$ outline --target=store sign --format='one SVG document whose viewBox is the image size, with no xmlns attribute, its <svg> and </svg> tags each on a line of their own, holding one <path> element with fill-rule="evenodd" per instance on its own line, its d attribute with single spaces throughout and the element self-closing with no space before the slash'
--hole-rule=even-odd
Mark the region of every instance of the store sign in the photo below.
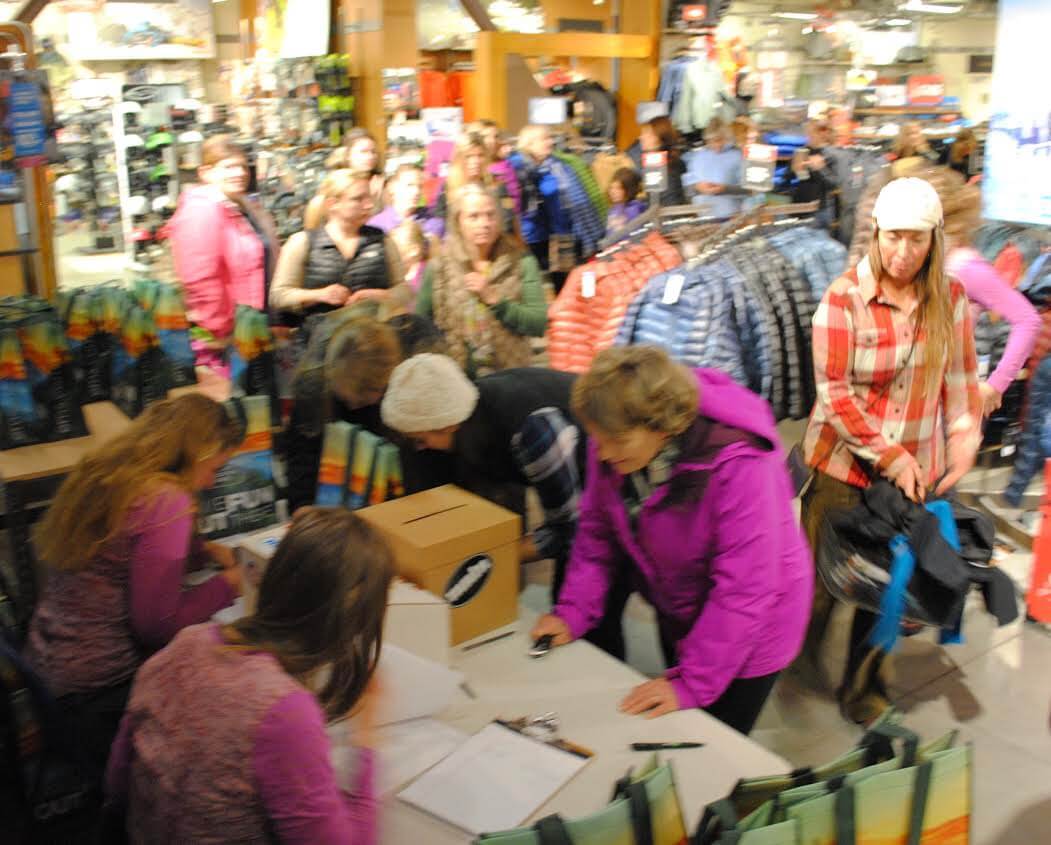
<svg viewBox="0 0 1051 845">
<path fill-rule="evenodd" d="M 7 87 L 7 102 L 11 132 L 13 136 L 15 158 L 19 167 L 33 167 L 46 163 L 47 128 L 44 110 L 43 95 L 40 85 L 36 82 L 27 80 L 11 81 Z"/>
<path fill-rule="evenodd" d="M 918 76 L 914 75 L 909 77 L 907 88 L 907 101 L 909 105 L 928 106 L 938 106 L 943 103 L 945 96 L 945 87 L 944 78 L 939 75 L 930 75 Z"/>
<path fill-rule="evenodd" d="M 745 159 L 744 186 L 748 188 L 763 192 L 772 191 L 774 187 L 774 179 L 778 153 L 777 147 L 770 145 L 751 144 L 745 148 Z"/>
<path fill-rule="evenodd" d="M 642 154 L 644 185 L 646 192 L 658 194 L 664 191 L 667 186 L 667 170 L 668 156 L 667 152 L 647 152 Z"/>
<path fill-rule="evenodd" d="M 1047 35 L 1051 30 L 1051 4 L 1044 0 L 1000 0 L 998 10 L 996 59 L 992 78 L 991 117 L 985 148 L 985 168 L 982 180 L 984 215 L 987 219 L 1016 222 L 1039 226 L 1051 226 L 1051 104 L 1042 86 L 1051 74 L 1051 51 L 1047 46 Z"/>
<path fill-rule="evenodd" d="M 907 103 L 908 90 L 906 85 L 876 85 L 874 90 L 879 107 L 904 107 Z"/>
<path fill-rule="evenodd" d="M 561 97 L 534 97 L 529 100 L 528 106 L 529 122 L 535 125 L 559 125 L 567 122 L 569 100 Z"/>
</svg>

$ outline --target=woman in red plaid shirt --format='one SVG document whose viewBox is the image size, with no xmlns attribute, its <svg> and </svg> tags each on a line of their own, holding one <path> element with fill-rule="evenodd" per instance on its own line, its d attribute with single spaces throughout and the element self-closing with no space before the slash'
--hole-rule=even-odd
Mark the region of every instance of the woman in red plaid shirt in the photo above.
<svg viewBox="0 0 1051 845">
<path fill-rule="evenodd" d="M 973 466 L 980 441 L 981 406 L 973 332 L 964 287 L 945 276 L 942 208 L 937 193 L 927 181 L 906 177 L 889 183 L 880 193 L 874 211 L 875 229 L 868 256 L 829 287 L 813 319 L 813 354 L 818 397 L 803 441 L 806 460 L 816 473 L 803 498 L 803 522 L 813 548 L 817 548 L 822 518 L 829 510 L 853 508 L 860 502 L 862 489 L 880 477 L 891 480 L 911 501 L 922 502 L 930 489 L 938 495 L 953 487 Z M 886 654 L 867 643 L 877 617 L 857 608 L 852 627 L 846 673 L 838 694 L 843 715 L 859 724 L 871 721 L 890 704 L 878 674 Z M 832 608 L 832 599 L 819 583 L 804 655 L 814 663 Z"/>
</svg>

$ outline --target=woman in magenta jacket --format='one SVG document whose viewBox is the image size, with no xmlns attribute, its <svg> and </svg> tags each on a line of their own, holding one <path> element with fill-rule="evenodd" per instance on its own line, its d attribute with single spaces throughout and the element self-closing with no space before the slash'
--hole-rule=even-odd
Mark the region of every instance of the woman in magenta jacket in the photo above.
<svg viewBox="0 0 1051 845">
<path fill-rule="evenodd" d="M 261 310 L 266 308 L 268 289 L 280 246 L 272 220 L 266 211 L 248 199 L 249 173 L 246 152 L 229 136 L 221 135 L 210 139 L 203 145 L 203 163 L 198 173 L 203 184 L 185 191 L 170 225 L 170 236 L 176 273 L 185 291 L 197 363 L 226 375 L 226 351 L 232 334 L 236 307 L 243 304 Z"/>
<path fill-rule="evenodd" d="M 599 621 L 615 567 L 625 560 L 633 571 L 636 589 L 655 607 L 668 668 L 664 677 L 637 686 L 621 703 L 622 711 L 654 717 L 674 710 L 700 707 L 744 734 L 751 731 L 780 671 L 794 659 L 803 641 L 812 595 L 813 563 L 793 510 L 791 486 L 771 411 L 763 400 L 714 370 L 688 370 L 654 347 L 627 347 L 603 351 L 574 387 L 573 408 L 592 441 L 576 536 L 563 588 L 553 612 L 537 622 L 533 636 L 552 635 L 556 646 L 580 637 Z"/>
</svg>

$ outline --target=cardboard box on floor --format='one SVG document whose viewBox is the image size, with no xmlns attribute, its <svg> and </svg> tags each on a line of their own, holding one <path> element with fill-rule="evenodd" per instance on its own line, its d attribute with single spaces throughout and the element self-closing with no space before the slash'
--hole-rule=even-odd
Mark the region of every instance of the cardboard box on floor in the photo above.
<svg viewBox="0 0 1051 845">
<path fill-rule="evenodd" d="M 448 666 L 451 640 L 450 606 L 446 601 L 397 577 L 390 587 L 384 630 L 384 641 L 398 646 L 417 655 Z M 255 612 L 259 584 L 274 552 L 287 531 L 287 524 L 242 537 L 238 545 L 240 563 L 243 568 L 242 589 L 245 614 Z"/>
<path fill-rule="evenodd" d="M 458 645 L 515 622 L 518 609 L 520 516 L 452 485 L 447 485 L 357 511 L 359 515 L 383 533 L 394 551 L 400 576 L 419 587 L 445 599 L 451 607 L 451 643 Z"/>
</svg>

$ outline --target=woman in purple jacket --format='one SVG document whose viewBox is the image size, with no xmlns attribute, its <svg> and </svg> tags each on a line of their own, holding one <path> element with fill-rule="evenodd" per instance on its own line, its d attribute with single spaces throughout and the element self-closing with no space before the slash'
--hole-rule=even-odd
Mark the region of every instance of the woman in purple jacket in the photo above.
<svg viewBox="0 0 1051 845">
<path fill-rule="evenodd" d="M 107 792 L 113 806 L 126 805 L 129 840 L 134 845 L 160 843 L 282 843 L 286 845 L 374 845 L 377 841 L 377 803 L 374 790 L 374 716 L 378 695 L 371 681 L 380 650 L 387 595 L 394 570 L 393 556 L 381 536 L 358 516 L 344 509 L 305 508 L 294 521 L 263 575 L 256 613 L 231 625 L 204 624 L 188 628 L 140 670 L 108 765 Z M 325 726 L 354 715 L 353 728 L 341 721 L 345 744 L 354 755 L 346 775 L 338 778 L 329 758 L 336 728 Z"/>
<path fill-rule="evenodd" d="M 627 347 L 603 351 L 573 389 L 573 411 L 586 427 L 591 445 L 578 528 L 559 602 L 535 627 L 533 636 L 553 635 L 556 646 L 580 637 L 601 619 L 604 598 L 618 561 L 629 559 L 638 591 L 655 607 L 669 669 L 663 677 L 638 686 L 619 705 L 623 711 L 652 718 L 679 709 L 700 707 L 742 733 L 750 732 L 780 672 L 796 656 L 804 637 L 812 594 L 813 563 L 793 511 L 791 487 L 771 410 L 761 399 L 712 369 L 692 371 L 671 361 L 664 351 L 649 347 Z"/>
</svg>

